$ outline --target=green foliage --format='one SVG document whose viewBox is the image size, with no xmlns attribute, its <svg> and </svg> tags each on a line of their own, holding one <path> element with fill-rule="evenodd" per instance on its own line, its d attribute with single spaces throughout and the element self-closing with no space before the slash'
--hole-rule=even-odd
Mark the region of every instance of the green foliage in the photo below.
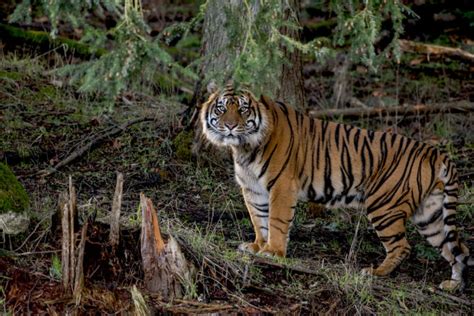
<svg viewBox="0 0 474 316">
<path fill-rule="evenodd" d="M 61 280 L 62 276 L 62 273 L 61 260 L 57 255 L 53 255 L 52 257 L 51 266 L 49 270 L 50 276 L 57 280 Z"/>
<path fill-rule="evenodd" d="M 282 66 L 288 62 L 285 56 L 285 51 L 291 52 L 299 50 L 307 54 L 313 54 L 318 58 L 329 55 L 332 51 L 325 46 L 330 43 L 329 39 L 323 38 L 317 38 L 308 43 L 303 43 L 293 38 L 287 34 L 296 33 L 300 28 L 297 18 L 297 14 L 288 1 L 276 0 L 259 1 L 251 0 L 243 0 L 241 5 L 226 3 L 223 8 L 226 18 L 225 28 L 229 41 L 228 53 L 232 63 L 226 71 L 218 70 L 214 73 L 206 73 L 206 80 L 214 80 L 221 85 L 231 78 L 236 85 L 243 83 L 251 88 L 257 95 L 270 86 L 279 85 L 279 74 Z M 205 58 L 213 58 L 213 56 L 205 56 Z"/>
<path fill-rule="evenodd" d="M 435 248 L 430 245 L 424 244 L 426 243 L 419 243 L 415 244 L 414 248 L 418 257 L 424 258 L 432 261 L 436 260 L 440 257 L 438 252 Z"/>
<path fill-rule="evenodd" d="M 10 211 L 17 212 L 22 212 L 26 211 L 29 207 L 29 199 L 27 193 L 23 187 L 16 178 L 14 174 L 6 164 L 0 163 L 0 214 Z"/>
<path fill-rule="evenodd" d="M 398 40 L 403 31 L 403 21 L 406 15 L 416 16 L 414 12 L 412 11 L 400 1 L 396 0 L 330 0 L 330 8 L 337 16 L 337 26 L 334 40 L 335 44 L 342 46 L 349 42 L 351 57 L 355 60 L 363 63 L 374 70 L 377 65 L 378 57 L 388 56 L 390 52 L 398 62 L 401 56 Z M 379 54 L 376 53 L 375 46 L 378 40 L 382 30 L 382 24 L 386 19 L 391 21 L 393 34 L 389 45 Z"/>
<path fill-rule="evenodd" d="M 341 0 L 321 1 L 316 5 L 322 9 L 331 11 L 337 15 L 337 22 L 332 40 L 324 37 L 314 39 L 306 43 L 302 43 L 289 35 L 300 30 L 296 12 L 286 0 L 269 0 L 265 1 L 243 0 L 241 6 L 229 3 L 222 8 L 226 13 L 227 22 L 225 26 L 230 40 L 229 53 L 234 55 L 232 59 L 233 63 L 230 68 L 230 73 L 223 73 L 207 74 L 209 78 L 216 79 L 221 84 L 228 78 L 232 78 L 235 84 L 244 83 L 249 86 L 258 94 L 266 87 L 278 85 L 278 78 L 282 65 L 289 62 L 285 57 L 285 51 L 291 52 L 298 50 L 323 62 L 326 58 L 334 55 L 337 47 L 349 45 L 350 57 L 356 62 L 361 62 L 375 71 L 380 60 L 391 55 L 398 61 L 401 54 L 398 44 L 398 40 L 403 31 L 402 23 L 406 15 L 415 15 L 412 11 L 397 0 Z M 388 19 L 392 25 L 392 35 L 389 45 L 380 53 L 376 52 L 375 46 L 380 39 L 383 24 Z"/>
<path fill-rule="evenodd" d="M 334 54 L 336 47 L 349 45 L 351 56 L 355 61 L 364 63 L 375 71 L 380 57 L 393 56 L 398 60 L 400 56 L 398 39 L 403 30 L 402 22 L 406 15 L 413 13 L 398 0 L 341 0 L 319 1 L 314 5 L 337 15 L 337 24 L 332 40 L 328 38 L 317 38 L 304 44 L 291 36 L 300 30 L 296 12 L 289 0 L 244 0 L 235 2 L 219 2 L 226 17 L 225 29 L 229 39 L 228 53 L 232 64 L 225 70 L 206 74 L 206 80 L 214 79 L 221 84 L 232 78 L 236 84 L 244 83 L 257 94 L 279 84 L 279 75 L 284 64 L 289 63 L 284 54 L 298 50 L 319 60 Z M 194 18 L 190 22 L 176 23 L 166 29 L 155 39 L 150 36 L 150 29 L 144 20 L 140 0 L 92 0 L 86 1 L 64 0 L 23 0 L 10 17 L 10 21 L 31 21 L 31 12 L 46 15 L 51 23 L 51 36 L 56 37 L 60 20 L 84 32 L 80 42 L 86 45 L 94 52 L 101 52 L 100 57 L 77 65 L 69 65 L 60 69 L 61 74 L 70 76 L 72 82 L 79 84 L 80 92 L 99 92 L 113 101 L 123 91 L 149 89 L 163 81 L 156 73 L 165 74 L 178 82 L 183 78 L 198 79 L 189 67 L 185 68 L 176 62 L 164 46 L 178 39 L 177 49 L 186 49 L 190 44 L 195 46 L 195 38 L 187 36 L 201 24 L 211 0 L 205 1 Z M 384 21 L 391 21 L 392 32 L 390 44 L 382 52 L 377 53 L 375 47 L 380 38 Z M 95 27 L 89 23 L 92 12 L 98 15 L 107 15 L 117 22 L 116 26 L 108 30 Z M 191 63 L 192 68 L 199 63 L 198 59 Z"/>
<path fill-rule="evenodd" d="M 71 77 L 71 83 L 78 83 L 80 92 L 99 92 L 110 100 L 114 100 L 122 92 L 132 90 L 142 91 L 153 87 L 156 72 L 168 74 L 172 78 L 196 78 L 195 74 L 190 70 L 179 65 L 165 49 L 160 38 L 153 38 L 149 37 L 150 29 L 144 20 L 140 0 L 102 0 L 80 1 L 38 0 L 42 10 L 47 14 L 52 25 L 51 36 L 56 37 L 58 22 L 63 20 L 69 23 L 74 27 L 84 29 L 84 35 L 80 40 L 93 50 L 103 52 L 98 59 L 94 59 L 75 65 L 68 65 L 59 69 L 59 74 Z M 88 22 L 87 18 L 92 10 L 98 10 L 99 14 L 105 11 L 116 19 L 117 25 L 108 31 L 94 27 Z M 16 9 L 10 18 L 11 22 L 27 20 L 32 7 L 30 0 L 24 0 Z M 102 50 L 109 44 L 113 47 L 106 52 Z"/>
</svg>

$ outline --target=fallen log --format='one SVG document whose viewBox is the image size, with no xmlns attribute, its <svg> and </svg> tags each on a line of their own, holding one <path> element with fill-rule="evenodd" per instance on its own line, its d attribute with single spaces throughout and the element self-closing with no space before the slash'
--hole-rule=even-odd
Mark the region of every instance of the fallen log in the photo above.
<svg viewBox="0 0 474 316">
<path fill-rule="evenodd" d="M 142 211 L 141 240 L 141 246 L 142 262 L 144 274 L 144 284 L 146 289 L 151 292 L 160 294 L 164 298 L 170 300 L 184 297 L 187 286 L 191 285 L 195 269 L 194 266 L 187 261 L 177 242 L 171 235 L 166 242 L 161 235 L 159 224 L 158 217 L 151 200 L 147 198 L 142 192 L 140 195 L 140 206 Z"/>
<path fill-rule="evenodd" d="M 402 51 L 414 53 L 426 54 L 429 60 L 429 55 L 436 55 L 443 56 L 452 57 L 464 60 L 469 62 L 474 63 L 474 54 L 470 53 L 459 48 L 455 48 L 443 46 L 438 45 L 428 44 L 406 40 L 399 40 L 400 47 Z"/>
<path fill-rule="evenodd" d="M 388 116 L 392 116 L 397 115 L 402 116 L 441 113 L 459 113 L 474 112 L 474 103 L 467 101 L 455 101 L 457 102 L 445 103 L 437 103 L 428 105 L 422 104 L 387 107 L 359 108 L 332 109 L 320 110 L 315 110 L 309 111 L 309 115 L 316 118 L 322 118 L 340 116 L 347 118 L 360 118 L 365 117 Z"/>
</svg>

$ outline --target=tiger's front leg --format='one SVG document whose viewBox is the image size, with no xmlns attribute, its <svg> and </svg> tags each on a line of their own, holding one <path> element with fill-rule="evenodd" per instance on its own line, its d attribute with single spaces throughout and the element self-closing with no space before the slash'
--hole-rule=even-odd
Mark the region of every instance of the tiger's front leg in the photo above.
<svg viewBox="0 0 474 316">
<path fill-rule="evenodd" d="M 270 209 L 268 221 L 268 240 L 264 247 L 258 252 L 264 255 L 285 257 L 289 238 L 289 232 L 293 221 L 297 198 L 297 194 L 290 181 L 280 181 L 280 183 L 276 183 L 272 189 L 269 197 L 270 205 Z"/>
<path fill-rule="evenodd" d="M 267 241 L 268 235 L 268 222 L 269 210 L 268 193 L 264 192 L 255 188 L 244 188 L 242 190 L 246 206 L 251 218 L 255 234 L 255 241 L 251 243 L 249 242 L 243 243 L 238 246 L 239 250 L 252 253 L 254 254 L 260 251 L 264 246 Z"/>
</svg>

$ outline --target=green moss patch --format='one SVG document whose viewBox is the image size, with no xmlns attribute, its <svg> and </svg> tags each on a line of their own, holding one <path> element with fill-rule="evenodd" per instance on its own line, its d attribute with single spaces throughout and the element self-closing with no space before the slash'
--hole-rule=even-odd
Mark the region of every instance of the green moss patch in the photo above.
<svg viewBox="0 0 474 316">
<path fill-rule="evenodd" d="M 192 155 L 191 150 L 191 148 L 193 140 L 193 132 L 191 131 L 185 131 L 183 130 L 174 138 L 173 143 L 175 150 L 175 151 L 177 158 L 183 160 L 188 161 L 190 160 Z"/>
<path fill-rule="evenodd" d="M 0 214 L 7 213 L 7 212 L 22 213 L 28 210 L 29 206 L 29 198 L 25 190 L 13 173 L 10 168 L 6 164 L 0 163 Z"/>
</svg>

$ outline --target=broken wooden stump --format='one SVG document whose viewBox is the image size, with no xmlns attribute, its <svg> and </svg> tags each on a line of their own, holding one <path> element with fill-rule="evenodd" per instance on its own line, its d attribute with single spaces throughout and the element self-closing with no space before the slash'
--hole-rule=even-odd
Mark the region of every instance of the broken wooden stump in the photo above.
<svg viewBox="0 0 474 316">
<path fill-rule="evenodd" d="M 75 303 L 78 305 L 80 302 L 84 283 L 83 262 L 87 229 L 87 221 L 82 228 L 79 246 L 76 250 L 76 242 L 75 227 L 77 224 L 77 215 L 76 192 L 72 182 L 72 177 L 69 177 L 68 192 L 60 195 L 59 201 L 62 212 L 62 253 L 61 257 L 62 261 L 62 281 L 64 288 L 68 294 L 73 294 Z"/>
<path fill-rule="evenodd" d="M 164 298 L 169 299 L 180 298 L 185 295 L 186 285 L 191 284 L 194 270 L 194 266 L 187 261 L 177 241 L 171 235 L 166 242 L 162 237 L 159 225 L 158 217 L 151 200 L 147 198 L 142 192 L 140 195 L 140 202 L 142 214 L 141 237 L 141 248 L 142 262 L 144 274 L 144 284 L 147 290 L 151 292 L 158 293 Z"/>
</svg>

